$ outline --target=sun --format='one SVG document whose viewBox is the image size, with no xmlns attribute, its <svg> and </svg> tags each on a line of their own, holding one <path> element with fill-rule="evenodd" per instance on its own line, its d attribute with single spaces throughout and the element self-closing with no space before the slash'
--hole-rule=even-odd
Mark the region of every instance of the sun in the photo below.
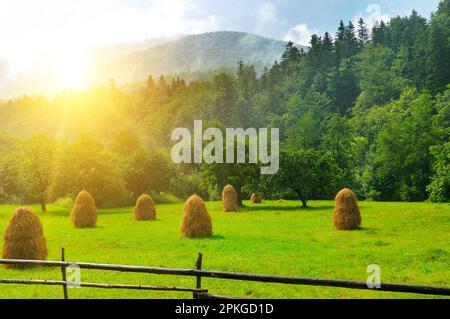
<svg viewBox="0 0 450 319">
<path fill-rule="evenodd" d="M 87 72 L 88 65 L 87 60 L 86 53 L 84 50 L 75 48 L 60 48 L 53 52 L 54 76 L 54 80 L 57 87 L 64 90 L 71 90 L 82 89 L 88 85 Z"/>
</svg>

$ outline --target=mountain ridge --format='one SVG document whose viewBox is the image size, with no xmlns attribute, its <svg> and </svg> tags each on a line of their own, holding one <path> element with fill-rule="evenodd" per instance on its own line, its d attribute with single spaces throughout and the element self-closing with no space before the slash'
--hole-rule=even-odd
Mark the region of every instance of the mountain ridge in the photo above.
<svg viewBox="0 0 450 319">
<path fill-rule="evenodd" d="M 260 73 L 265 66 L 270 66 L 281 57 L 287 43 L 286 41 L 272 39 L 249 33 L 233 31 L 219 31 L 192 35 L 186 35 L 175 40 L 163 43 L 147 49 L 128 54 L 98 66 L 91 75 L 95 78 L 113 78 L 120 82 L 126 82 L 144 79 L 147 76 L 171 75 L 180 73 L 209 71 L 214 69 L 233 68 L 241 61 L 245 63 L 254 64 Z M 300 48 L 306 49 L 306 47 L 298 46 Z"/>
</svg>

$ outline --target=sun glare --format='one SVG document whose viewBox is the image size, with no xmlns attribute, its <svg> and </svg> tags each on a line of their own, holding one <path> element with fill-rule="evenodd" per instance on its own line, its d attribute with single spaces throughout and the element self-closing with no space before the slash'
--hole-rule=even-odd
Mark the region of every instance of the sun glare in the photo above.
<svg viewBox="0 0 450 319">
<path fill-rule="evenodd" d="M 62 89 L 67 89 L 71 90 L 76 89 L 81 89 L 88 85 L 87 72 L 88 65 L 85 51 L 78 49 L 72 49 L 62 48 L 54 52 L 53 56 L 54 70 L 54 79 L 56 86 Z"/>
</svg>

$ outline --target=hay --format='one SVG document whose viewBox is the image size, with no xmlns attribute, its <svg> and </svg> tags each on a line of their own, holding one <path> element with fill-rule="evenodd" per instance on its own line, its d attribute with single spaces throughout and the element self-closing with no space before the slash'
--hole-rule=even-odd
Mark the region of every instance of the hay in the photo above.
<svg viewBox="0 0 450 319">
<path fill-rule="evenodd" d="M 97 212 L 95 202 L 92 196 L 88 192 L 83 190 L 84 191 L 80 192 L 75 201 L 71 213 L 71 218 L 73 225 L 77 228 L 82 228 L 95 227 L 97 220 Z"/>
<path fill-rule="evenodd" d="M 262 195 L 259 193 L 253 193 L 251 196 L 250 201 L 254 204 L 258 204 L 262 202 Z"/>
<path fill-rule="evenodd" d="M 211 217 L 208 213 L 205 205 L 203 200 L 197 195 L 192 195 L 187 201 L 184 207 L 184 210 L 181 222 L 180 232 L 182 237 L 195 238 L 200 238 L 209 237 L 213 234 Z"/>
<path fill-rule="evenodd" d="M 156 216 L 155 203 L 151 196 L 144 194 L 139 197 L 136 203 L 134 210 L 134 219 L 138 221 L 152 220 L 156 220 Z"/>
<path fill-rule="evenodd" d="M 239 202 L 237 193 L 232 185 L 226 185 L 224 189 L 222 195 L 222 211 L 225 212 L 239 212 Z"/>
<path fill-rule="evenodd" d="M 14 212 L 10 219 L 3 237 L 4 239 L 3 252 L 2 259 L 9 259 L 40 260 L 45 260 L 47 257 L 47 249 L 46 240 L 44 236 L 42 224 L 34 211 L 28 208 L 17 208 Z M 24 265 L 7 265 L 8 268 L 24 268 Z"/>
<path fill-rule="evenodd" d="M 334 211 L 334 225 L 337 230 L 353 230 L 358 228 L 361 224 L 361 217 L 358 205 L 356 196 L 352 190 L 348 189 L 343 189 L 337 194 L 336 199 L 336 205 Z"/>
</svg>

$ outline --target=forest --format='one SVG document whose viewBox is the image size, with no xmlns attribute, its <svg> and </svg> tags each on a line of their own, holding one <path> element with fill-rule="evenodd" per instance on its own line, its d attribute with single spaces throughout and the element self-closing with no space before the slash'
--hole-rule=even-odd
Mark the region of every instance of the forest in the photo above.
<svg viewBox="0 0 450 319">
<path fill-rule="evenodd" d="M 0 103 L 0 203 L 40 203 L 44 212 L 48 203 L 73 199 L 83 188 L 92 193 L 98 205 L 105 207 L 130 206 L 142 193 L 149 193 L 159 202 L 186 198 L 194 193 L 211 200 L 219 198 L 223 187 L 229 183 L 234 185 L 241 199 L 260 191 L 266 199 L 297 199 L 306 207 L 312 199 L 332 199 L 338 190 L 347 187 L 353 189 L 360 199 L 379 201 L 416 201 L 449 202 L 450 193 L 450 0 L 443 0 L 431 18 L 420 17 L 414 10 L 409 16 L 392 18 L 389 23 L 379 22 L 370 30 L 362 19 L 356 24 L 341 21 L 336 32 L 312 37 L 307 51 L 289 42 L 281 59 L 259 74 L 252 65 L 237 62 L 234 74 L 219 73 L 211 80 L 196 80 L 188 82 L 181 78 L 168 75 L 148 79 L 134 86 L 119 85 L 112 79 L 109 84 L 95 86 L 80 92 L 62 92 L 53 96 L 24 96 Z M 171 132 L 178 127 L 191 128 L 195 120 L 203 120 L 205 127 L 279 128 L 281 141 L 280 171 L 274 176 L 261 176 L 258 164 L 192 164 L 175 165 L 170 158 Z"/>
</svg>

